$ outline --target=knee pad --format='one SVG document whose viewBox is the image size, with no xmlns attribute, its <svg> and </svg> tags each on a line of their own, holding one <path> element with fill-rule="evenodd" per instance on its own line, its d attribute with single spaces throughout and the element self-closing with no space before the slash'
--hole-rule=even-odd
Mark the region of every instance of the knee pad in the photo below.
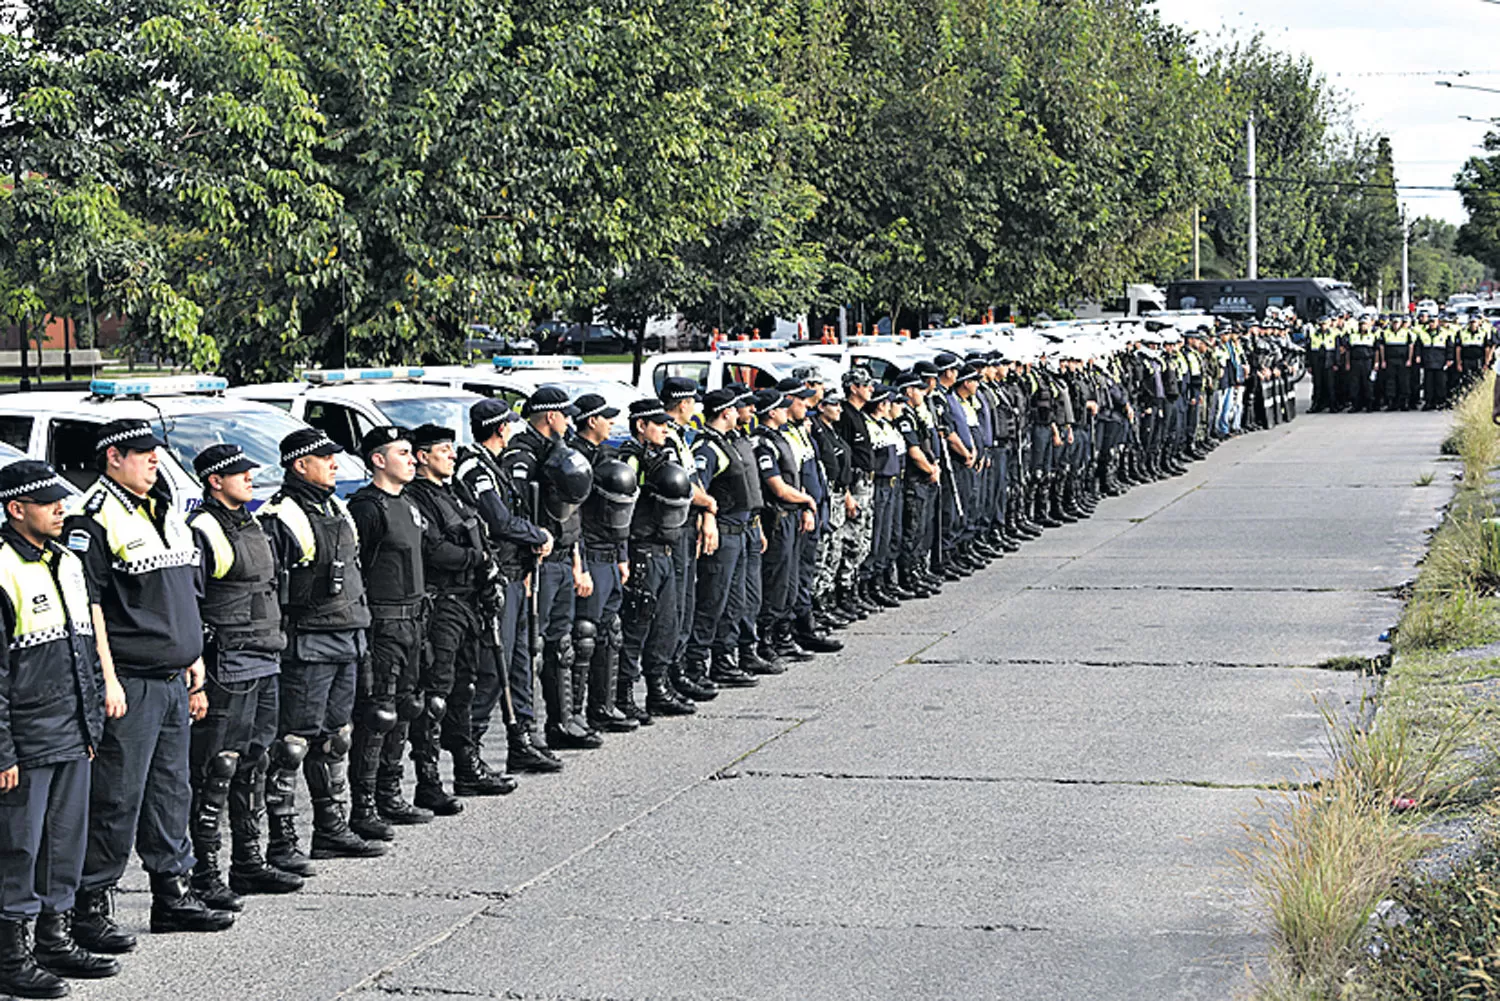
<svg viewBox="0 0 1500 1001">
<path fill-rule="evenodd" d="M 412 692 L 401 696 L 396 705 L 396 715 L 399 720 L 410 721 L 421 715 L 424 707 L 424 701 L 422 695 L 416 692 Z"/>
<path fill-rule="evenodd" d="M 445 715 L 447 707 L 447 696 L 436 693 L 428 693 L 425 699 L 425 709 L 428 716 L 434 720 L 439 720 Z"/>
<path fill-rule="evenodd" d="M 563 669 L 570 670 L 575 661 L 576 654 L 571 635 L 566 633 L 557 643 L 559 663 Z"/>
<path fill-rule="evenodd" d="M 598 629 L 595 622 L 589 619 L 579 618 L 573 623 L 572 640 L 577 660 L 587 663 L 591 660 L 597 643 Z"/>
<path fill-rule="evenodd" d="M 345 724 L 328 737 L 324 743 L 322 749 L 325 755 L 332 758 L 340 758 L 347 754 L 352 745 L 352 724 Z"/>
<path fill-rule="evenodd" d="M 371 703 L 367 709 L 365 722 L 368 729 L 374 733 L 383 734 L 388 732 L 394 728 L 398 720 L 398 712 L 396 707 L 388 702 L 381 701 Z"/>
<path fill-rule="evenodd" d="M 623 630 L 622 621 L 619 616 L 615 616 L 610 621 L 604 635 L 605 642 L 610 649 L 619 650 L 623 644 Z"/>
<path fill-rule="evenodd" d="M 308 741 L 303 737 L 295 735 L 286 735 L 273 742 L 269 750 L 270 764 L 278 770 L 293 771 L 297 769 L 305 758 L 309 749 Z"/>
<path fill-rule="evenodd" d="M 228 791 L 230 784 L 238 769 L 240 756 L 238 751 L 225 750 L 214 755 L 206 762 L 203 791 L 208 799 L 221 799 Z"/>
</svg>

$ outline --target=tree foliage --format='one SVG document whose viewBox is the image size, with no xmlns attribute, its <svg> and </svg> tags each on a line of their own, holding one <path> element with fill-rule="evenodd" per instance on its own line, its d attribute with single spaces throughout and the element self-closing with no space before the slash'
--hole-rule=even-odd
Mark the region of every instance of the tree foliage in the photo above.
<svg viewBox="0 0 1500 1001">
<path fill-rule="evenodd" d="M 0 243 L 0 308 L 12 319 L 104 309 L 128 317 L 133 339 L 156 354 L 248 379 L 283 377 L 299 364 L 457 358 L 469 322 L 519 325 L 533 315 L 604 313 L 629 327 L 674 311 L 703 327 L 746 328 L 765 316 L 865 302 L 880 313 L 974 315 L 996 306 L 1029 311 L 1183 270 L 1194 207 L 1206 215 L 1214 259 L 1227 269 L 1243 265 L 1243 119 L 1253 111 L 1261 125 L 1262 271 L 1334 274 L 1373 283 L 1396 247 L 1390 144 L 1360 135 L 1310 63 L 1271 51 L 1259 40 L 1212 50 L 1161 20 L 1147 0 L 610 0 L 325 0 L 319 4 L 186 0 L 38 0 L 8 10 L 0 35 Z"/>
</svg>

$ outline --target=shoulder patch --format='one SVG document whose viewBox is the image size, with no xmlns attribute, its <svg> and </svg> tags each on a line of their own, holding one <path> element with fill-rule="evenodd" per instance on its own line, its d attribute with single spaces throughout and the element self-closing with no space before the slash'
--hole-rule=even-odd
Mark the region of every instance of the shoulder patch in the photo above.
<svg viewBox="0 0 1500 1001">
<path fill-rule="evenodd" d="M 774 458 L 770 455 L 763 453 L 759 456 L 758 465 L 762 471 L 770 472 L 777 468 L 777 465 Z"/>
<path fill-rule="evenodd" d="M 66 545 L 69 550 L 85 554 L 90 549 L 92 537 L 86 530 L 76 529 L 68 534 Z"/>
</svg>

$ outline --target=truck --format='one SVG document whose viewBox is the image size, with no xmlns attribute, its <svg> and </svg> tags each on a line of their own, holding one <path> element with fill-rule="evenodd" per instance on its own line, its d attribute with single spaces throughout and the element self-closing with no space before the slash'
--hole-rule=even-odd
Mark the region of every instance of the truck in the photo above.
<svg viewBox="0 0 1500 1001">
<path fill-rule="evenodd" d="M 1365 303 L 1348 283 L 1329 278 L 1310 278 L 1182 280 L 1170 283 L 1167 288 L 1167 309 L 1202 309 L 1213 315 L 1239 318 L 1264 317 L 1271 307 L 1283 312 L 1290 308 L 1301 321 L 1316 321 L 1328 316 L 1349 313 L 1356 316 L 1362 313 Z"/>
</svg>

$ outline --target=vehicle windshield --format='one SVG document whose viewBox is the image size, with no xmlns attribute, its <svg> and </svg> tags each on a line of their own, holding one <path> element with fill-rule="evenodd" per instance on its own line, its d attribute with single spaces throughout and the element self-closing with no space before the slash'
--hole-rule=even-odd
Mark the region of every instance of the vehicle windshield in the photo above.
<svg viewBox="0 0 1500 1001">
<path fill-rule="evenodd" d="M 377 404 L 390 423 L 411 429 L 430 423 L 449 428 L 455 431 L 461 444 L 473 443 L 469 427 L 468 412 L 474 401 L 474 397 L 412 397 L 379 400 Z"/>
<path fill-rule="evenodd" d="M 202 450 L 219 443 L 232 443 L 240 446 L 251 460 L 261 464 L 251 475 L 258 492 L 279 488 L 283 478 L 283 469 L 280 464 L 280 441 L 289 433 L 307 427 L 301 421 L 276 411 L 256 409 L 249 411 L 218 410 L 168 417 L 166 421 L 168 446 L 186 471 L 192 472 L 194 459 Z M 360 460 L 345 453 L 339 456 L 339 481 L 361 481 L 367 475 Z"/>
<path fill-rule="evenodd" d="M 1336 312 L 1348 312 L 1357 315 L 1363 310 L 1363 303 L 1359 296 L 1353 292 L 1350 286 L 1340 284 L 1324 286 L 1324 292 L 1329 302 Z"/>
</svg>

